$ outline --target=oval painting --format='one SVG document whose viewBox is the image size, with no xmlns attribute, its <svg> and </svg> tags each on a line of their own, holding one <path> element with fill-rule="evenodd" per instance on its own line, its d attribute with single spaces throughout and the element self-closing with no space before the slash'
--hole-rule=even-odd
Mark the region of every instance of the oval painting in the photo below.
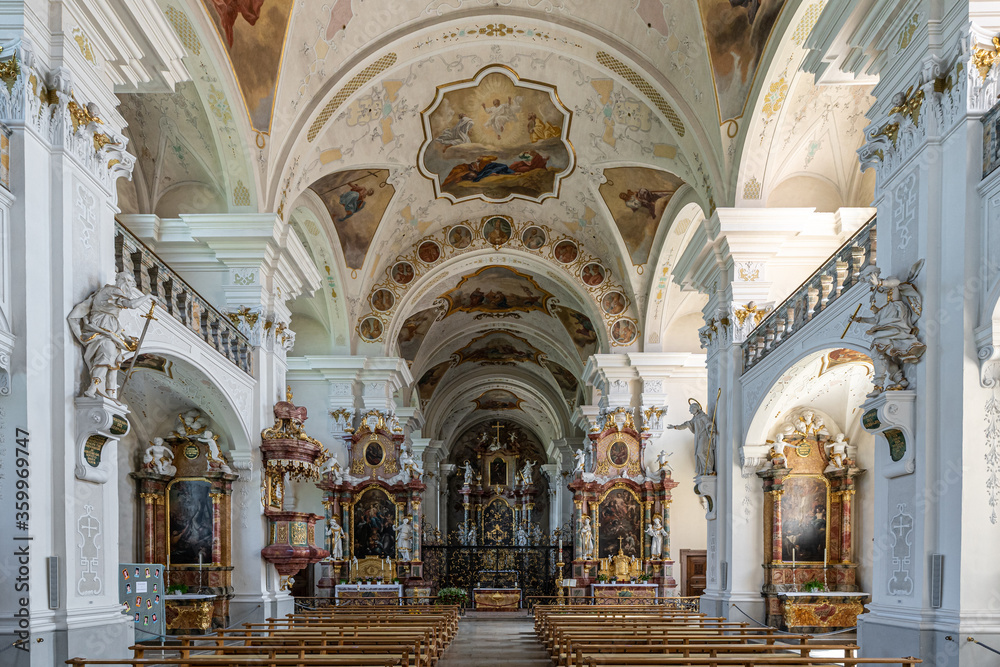
<svg viewBox="0 0 1000 667">
<path fill-rule="evenodd" d="M 627 303 L 623 293 L 616 291 L 606 293 L 601 301 L 602 308 L 605 313 L 609 315 L 617 315 L 622 313 L 626 308 Z"/>
<path fill-rule="evenodd" d="M 385 312 L 393 308 L 395 301 L 395 295 L 390 291 L 384 288 L 376 290 L 370 300 L 372 306 L 376 311 Z"/>
<path fill-rule="evenodd" d="M 469 246 L 472 242 L 472 232 L 467 226 L 459 225 L 452 228 L 448 234 L 448 241 L 451 246 L 457 249 L 463 249 Z"/>
<path fill-rule="evenodd" d="M 525 247 L 532 250 L 537 250 L 546 243 L 546 234 L 540 227 L 534 226 L 530 226 L 523 231 L 521 237 L 522 242 Z"/>
<path fill-rule="evenodd" d="M 576 244 L 572 241 L 564 240 L 556 244 L 553 250 L 553 255 L 558 262 L 565 264 L 569 264 L 575 261 L 579 257 L 579 252 Z"/>
<path fill-rule="evenodd" d="M 359 332 L 362 338 L 368 341 L 375 341 L 382 337 L 383 331 L 383 324 L 377 317 L 368 317 L 361 321 L 359 328 Z"/>
<path fill-rule="evenodd" d="M 392 280 L 399 284 L 406 285 L 414 279 L 415 273 L 413 265 L 408 262 L 400 261 L 393 266 L 390 273 Z"/>
<path fill-rule="evenodd" d="M 511 239 L 512 230 L 510 222 L 504 218 L 498 217 L 492 217 L 485 222 L 482 229 L 482 233 L 487 242 L 495 246 L 500 246 L 505 244 Z"/>
<path fill-rule="evenodd" d="M 436 261 L 440 258 L 441 252 L 440 246 L 436 242 L 430 241 L 424 241 L 418 248 L 418 256 L 420 260 L 426 263 L 432 263 Z"/>
<path fill-rule="evenodd" d="M 372 440 L 365 446 L 365 460 L 368 465 L 372 467 L 378 467 L 384 461 L 384 451 L 379 442 Z"/>
<path fill-rule="evenodd" d="M 629 319 L 624 318 L 618 320 L 612 325 L 611 334 L 613 340 L 620 345 L 627 345 L 632 343 L 636 338 L 638 333 L 636 323 Z"/>
<path fill-rule="evenodd" d="M 613 442 L 608 451 L 609 453 L 609 458 L 612 464 L 617 467 L 623 467 L 627 463 L 629 454 L 628 447 L 624 442 L 618 440 Z"/>
<path fill-rule="evenodd" d="M 581 272 L 581 278 L 586 285 L 593 287 L 598 286 L 603 283 L 606 277 L 606 272 L 603 266 L 597 263 L 592 262 L 585 265 Z"/>
</svg>

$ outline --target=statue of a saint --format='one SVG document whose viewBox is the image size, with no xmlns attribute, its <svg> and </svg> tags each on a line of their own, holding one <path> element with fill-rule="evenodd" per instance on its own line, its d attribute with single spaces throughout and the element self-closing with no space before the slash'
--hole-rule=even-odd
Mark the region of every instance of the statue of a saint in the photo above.
<svg viewBox="0 0 1000 667">
<path fill-rule="evenodd" d="M 340 485 L 344 483 L 344 476 L 345 472 L 339 463 L 337 456 L 331 454 L 327 460 L 323 470 L 323 474 L 329 473 L 332 477 L 335 484 Z"/>
<path fill-rule="evenodd" d="M 467 531 L 466 536 L 466 546 L 477 546 L 477 538 L 475 526 L 474 524 L 470 524 Z"/>
<path fill-rule="evenodd" d="M 577 448 L 575 455 L 575 464 L 574 473 L 579 472 L 583 472 L 586 460 L 586 454 L 584 450 Z"/>
<path fill-rule="evenodd" d="M 146 449 L 143 461 L 145 467 L 153 470 L 156 474 L 168 476 L 172 476 L 176 474 L 177 470 L 172 462 L 174 457 L 173 452 L 169 447 L 165 446 L 163 438 L 158 437 L 153 439 L 150 446 Z"/>
<path fill-rule="evenodd" d="M 589 560 L 593 559 L 595 546 L 593 528 L 592 530 L 590 517 L 585 515 L 582 520 L 582 524 L 579 530 L 580 541 L 581 545 L 581 560 Z"/>
<path fill-rule="evenodd" d="M 463 467 L 463 484 L 466 486 L 472 486 L 474 479 L 474 474 L 475 474 L 470 462 L 466 460 Z"/>
<path fill-rule="evenodd" d="M 396 534 L 396 543 L 395 541 L 397 559 L 401 561 L 411 561 L 413 548 L 413 529 L 410 523 L 410 517 L 404 517 L 401 524 L 393 527 Z"/>
<path fill-rule="evenodd" d="M 847 450 L 848 444 L 843 433 L 839 433 L 833 440 L 826 443 L 825 448 L 829 462 L 828 469 L 843 469 L 848 461 L 848 455 Z"/>
<path fill-rule="evenodd" d="M 525 527 L 524 522 L 517 528 L 515 535 L 515 542 L 516 546 L 522 547 L 529 546 L 529 540 L 528 533 Z"/>
<path fill-rule="evenodd" d="M 669 426 L 669 428 L 677 430 L 687 429 L 693 432 L 695 438 L 696 475 L 715 475 L 715 445 L 714 441 L 716 433 L 712 420 L 704 411 L 700 403 L 692 397 L 689 401 L 689 407 L 692 418 L 684 423 Z"/>
<path fill-rule="evenodd" d="M 658 470 L 662 470 L 664 469 L 671 470 L 667 461 L 667 454 L 665 450 L 661 450 L 657 456 L 657 462 Z"/>
<path fill-rule="evenodd" d="M 136 292 L 135 279 L 127 272 L 120 272 L 116 277 L 114 285 L 108 284 L 97 290 L 73 308 L 66 319 L 74 336 L 84 349 L 83 357 L 91 380 L 82 395 L 91 398 L 99 395 L 117 401 L 118 382 L 116 374 L 127 352 L 135 350 L 136 342 L 134 338 L 126 336 L 119 319 L 122 310 L 135 308 L 141 299 L 132 297 Z"/>
<path fill-rule="evenodd" d="M 407 473 L 407 478 L 414 478 L 420 481 L 420 476 L 424 474 L 423 467 L 412 456 L 408 447 L 404 445 L 400 448 L 399 462 L 401 470 Z"/>
<path fill-rule="evenodd" d="M 903 364 L 918 362 L 926 350 L 926 345 L 917 338 L 919 331 L 915 324 L 922 311 L 922 297 L 913 282 L 923 267 L 924 260 L 914 263 L 905 281 L 893 277 L 882 279 L 878 268 L 869 275 L 872 286 L 870 309 L 873 315 L 869 317 L 852 316 L 851 322 L 859 322 L 873 325 L 865 333 L 871 337 L 872 358 L 875 366 L 874 389 L 870 396 L 878 395 L 884 390 L 904 389 L 910 385 L 904 375 Z M 885 305 L 877 306 L 877 294 L 884 294 L 886 298 Z"/>
<path fill-rule="evenodd" d="M 526 460 L 522 468 L 520 475 L 522 482 L 524 486 L 529 486 L 532 484 L 533 476 L 533 469 L 534 462 L 530 460 Z"/>
<path fill-rule="evenodd" d="M 651 547 L 650 551 L 652 559 L 662 559 L 663 555 L 663 543 L 668 534 L 659 517 L 654 517 L 652 525 L 647 526 L 646 533 L 651 536 Z"/>
<path fill-rule="evenodd" d="M 326 530 L 326 534 L 329 541 L 329 548 L 332 560 L 338 561 L 343 560 L 343 547 L 344 531 L 337 520 L 336 516 L 332 516 L 329 522 Z"/>
</svg>

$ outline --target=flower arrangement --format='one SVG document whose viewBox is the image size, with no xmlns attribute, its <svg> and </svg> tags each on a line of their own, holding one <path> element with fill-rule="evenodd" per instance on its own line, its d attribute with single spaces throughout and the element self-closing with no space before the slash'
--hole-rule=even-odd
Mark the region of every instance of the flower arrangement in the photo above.
<svg viewBox="0 0 1000 667">
<path fill-rule="evenodd" d="M 807 592 L 821 592 L 825 590 L 825 587 L 823 583 L 817 580 L 811 580 L 802 584 L 802 591 Z"/>
<path fill-rule="evenodd" d="M 438 600 L 438 604 L 449 605 L 459 605 L 465 603 L 467 600 L 467 594 L 463 589 L 452 587 L 440 589 L 437 596 Z"/>
</svg>

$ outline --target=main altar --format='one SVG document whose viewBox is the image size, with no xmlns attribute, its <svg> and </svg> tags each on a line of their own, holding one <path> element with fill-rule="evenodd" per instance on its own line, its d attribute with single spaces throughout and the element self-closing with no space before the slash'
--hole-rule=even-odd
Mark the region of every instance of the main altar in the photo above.
<svg viewBox="0 0 1000 667">
<path fill-rule="evenodd" d="M 665 461 L 661 459 L 656 470 L 647 470 L 644 459 L 646 442 L 651 434 L 637 430 L 631 410 L 624 408 L 603 411 L 588 437 L 586 450 L 577 450 L 575 471 L 568 487 L 574 494 L 574 559 L 571 576 L 575 584 L 568 590 L 571 598 L 592 596 L 603 599 L 653 599 L 675 592 L 676 582 L 672 575 L 673 562 L 669 553 L 671 490 L 677 486 Z"/>
</svg>

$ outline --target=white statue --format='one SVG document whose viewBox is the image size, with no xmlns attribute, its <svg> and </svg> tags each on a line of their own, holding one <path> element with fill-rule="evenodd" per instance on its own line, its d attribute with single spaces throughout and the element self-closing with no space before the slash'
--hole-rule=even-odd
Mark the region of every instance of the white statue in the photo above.
<svg viewBox="0 0 1000 667">
<path fill-rule="evenodd" d="M 712 420 L 704 411 L 698 401 L 692 398 L 689 402 L 689 408 L 692 418 L 684 423 L 668 426 L 676 430 L 687 429 L 693 432 L 695 438 L 696 475 L 715 475 L 715 451 L 714 440 L 716 433 Z"/>
<path fill-rule="evenodd" d="M 848 461 L 848 454 L 847 450 L 848 444 L 843 433 L 838 433 L 834 440 L 828 441 L 825 445 L 826 452 L 830 463 L 827 469 L 843 469 Z"/>
<path fill-rule="evenodd" d="M 220 449 L 218 443 L 218 436 L 209 430 L 205 430 L 198 439 L 206 444 L 208 448 L 208 463 L 207 472 L 218 470 L 224 473 L 231 473 L 232 471 Z"/>
<path fill-rule="evenodd" d="M 806 409 L 796 421 L 795 430 L 802 435 L 816 434 L 817 436 L 822 435 L 830 435 L 824 423 L 823 419 L 812 410 Z"/>
<path fill-rule="evenodd" d="M 207 427 L 205 419 L 197 409 L 191 409 L 177 416 L 182 424 L 179 429 L 173 432 L 173 435 L 183 438 L 195 435 L 201 435 Z"/>
<path fill-rule="evenodd" d="M 345 472 L 339 463 L 337 456 L 331 454 L 327 460 L 322 474 L 330 473 L 335 484 L 340 485 L 344 483 L 344 478 Z"/>
<path fill-rule="evenodd" d="M 670 468 L 667 459 L 667 454 L 665 450 L 661 450 L 657 456 L 657 469 L 661 470 L 665 469 L 670 470 Z"/>
<path fill-rule="evenodd" d="M 533 474 L 533 468 L 534 462 L 530 460 L 526 460 L 522 468 L 520 475 L 522 482 L 524 486 L 529 486 L 532 484 Z"/>
<path fill-rule="evenodd" d="M 163 438 L 156 437 L 146 450 L 143 460 L 145 467 L 150 468 L 159 475 L 172 476 L 176 474 L 177 470 L 173 463 L 174 456 L 171 448 L 165 446 Z"/>
<path fill-rule="evenodd" d="M 474 524 L 470 524 L 467 531 L 466 536 L 466 542 L 467 546 L 477 546 L 477 538 L 475 526 Z"/>
<path fill-rule="evenodd" d="M 584 470 L 586 459 L 586 452 L 582 449 L 578 448 L 574 456 L 575 458 L 575 467 L 573 471 L 574 473 L 579 472 L 583 472 Z"/>
<path fill-rule="evenodd" d="M 117 401 L 118 382 L 116 375 L 127 352 L 135 350 L 135 339 L 126 336 L 119 320 L 122 310 L 135 308 L 141 299 L 133 298 L 136 288 L 135 280 L 130 273 L 122 272 L 116 275 L 115 285 L 108 284 L 97 290 L 73 308 L 66 319 L 74 336 L 84 349 L 84 359 L 91 380 L 82 395 L 92 398 L 100 395 Z"/>
<path fill-rule="evenodd" d="M 771 464 L 772 468 L 787 467 L 787 462 L 786 449 L 791 446 L 794 450 L 794 446 L 784 441 L 785 435 L 783 432 L 778 432 L 775 437 L 770 454 Z"/>
<path fill-rule="evenodd" d="M 658 559 L 662 559 L 663 555 L 663 543 L 668 534 L 659 517 L 654 517 L 652 525 L 647 526 L 646 533 L 651 536 L 651 558 Z"/>
<path fill-rule="evenodd" d="M 343 548 L 344 530 L 340 525 L 336 517 L 332 516 L 326 530 L 326 535 L 329 540 L 331 558 L 336 561 L 343 560 Z"/>
<path fill-rule="evenodd" d="M 910 385 L 904 374 L 903 365 L 918 363 L 926 350 L 926 345 L 917 338 L 919 331 L 915 324 L 922 311 L 922 297 L 913 282 L 921 271 L 924 260 L 919 260 L 911 268 L 906 280 L 891 277 L 882 279 L 878 268 L 869 275 L 872 286 L 870 309 L 873 315 L 869 317 L 852 316 L 851 322 L 859 322 L 873 325 L 864 333 L 871 337 L 871 348 L 875 368 L 874 389 L 870 396 L 878 395 L 884 390 L 895 390 L 904 389 Z M 885 294 L 886 302 L 880 306 L 876 306 L 877 294 Z"/>
<path fill-rule="evenodd" d="M 586 560 L 593 559 L 595 546 L 593 528 L 592 530 L 590 517 L 585 515 L 579 532 L 581 547 L 581 559 Z"/>
<path fill-rule="evenodd" d="M 529 540 L 528 533 L 523 522 L 517 529 L 515 535 L 515 542 L 516 546 L 523 547 L 529 545 Z"/>
<path fill-rule="evenodd" d="M 410 517 L 404 517 L 402 521 L 401 525 L 392 527 L 396 533 L 396 540 L 395 542 L 397 559 L 401 561 L 408 561 L 412 560 L 413 543 L 413 529 L 410 523 Z"/>
<path fill-rule="evenodd" d="M 419 479 L 424 473 L 422 465 L 413 458 L 408 447 L 404 445 L 400 449 L 399 462 L 401 470 L 408 473 L 408 477 Z"/>
<path fill-rule="evenodd" d="M 474 472 L 470 462 L 467 460 L 463 467 L 463 484 L 466 486 L 471 486 L 473 482 L 474 476 Z"/>
</svg>

